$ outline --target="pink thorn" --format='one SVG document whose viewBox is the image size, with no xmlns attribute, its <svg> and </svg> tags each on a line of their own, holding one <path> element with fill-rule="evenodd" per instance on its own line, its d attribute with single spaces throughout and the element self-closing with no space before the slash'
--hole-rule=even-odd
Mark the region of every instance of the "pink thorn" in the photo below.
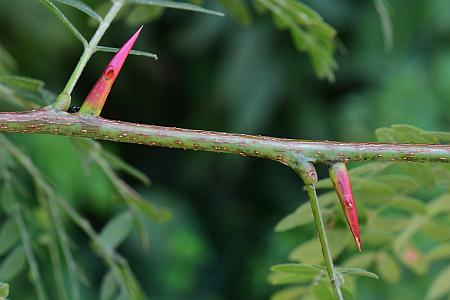
<svg viewBox="0 0 450 300">
<path fill-rule="evenodd" d="M 131 50 L 141 31 L 143 27 L 142 25 L 125 44 L 122 46 L 109 63 L 106 67 L 105 70 L 109 68 L 114 68 L 116 72 L 114 73 L 118 74 L 120 71 L 128 55 Z"/>
<path fill-rule="evenodd" d="M 100 115 L 102 109 L 109 94 L 111 88 L 121 69 L 141 30 L 143 26 L 141 26 L 125 44 L 121 47 L 108 64 L 86 98 L 80 110 L 80 114 L 88 114 L 96 116 Z"/>
</svg>

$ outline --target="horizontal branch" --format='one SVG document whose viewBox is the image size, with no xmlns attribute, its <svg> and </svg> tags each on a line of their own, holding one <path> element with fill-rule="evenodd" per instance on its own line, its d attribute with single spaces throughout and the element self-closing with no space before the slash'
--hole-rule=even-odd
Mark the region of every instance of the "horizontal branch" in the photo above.
<svg viewBox="0 0 450 300">
<path fill-rule="evenodd" d="M 243 156 L 259 157 L 277 161 L 292 167 L 303 161 L 308 161 L 314 163 L 327 163 L 337 161 L 361 161 L 368 160 L 391 161 L 432 162 L 450 162 L 450 145 L 402 144 L 370 143 L 345 143 L 329 141 L 315 141 L 299 140 L 237 134 L 156 126 L 108 120 L 100 117 L 86 116 L 58 111 L 42 109 L 22 112 L 0 113 L 0 132 L 11 133 L 33 133 L 83 137 L 120 142 L 140 144 L 163 147 L 236 154 Z"/>
</svg>

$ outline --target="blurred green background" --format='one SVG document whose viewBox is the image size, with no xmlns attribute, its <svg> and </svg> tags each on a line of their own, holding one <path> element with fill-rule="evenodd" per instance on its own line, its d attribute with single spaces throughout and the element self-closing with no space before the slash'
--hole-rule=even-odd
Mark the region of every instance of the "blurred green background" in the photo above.
<svg viewBox="0 0 450 300">
<path fill-rule="evenodd" d="M 429 130 L 449 130 L 450 113 L 450 5 L 446 0 L 389 1 L 393 9 L 394 46 L 390 52 L 385 50 L 380 21 L 372 1 L 321 0 L 305 2 L 320 13 L 338 32 L 339 48 L 336 57 L 339 67 L 334 84 L 316 78 L 307 55 L 295 51 L 288 32 L 275 29 L 270 15 L 253 14 L 252 24 L 242 25 L 229 16 L 222 18 L 168 9 L 161 18 L 145 25 L 135 49 L 158 53 L 159 61 L 133 56 L 129 58 L 110 95 L 102 117 L 158 125 L 296 138 L 353 141 L 371 141 L 376 128 L 404 122 Z M 173 211 L 174 219 L 168 224 L 149 223 L 151 246 L 143 250 L 135 236 L 118 249 L 130 260 L 130 264 L 151 299 L 165 300 L 188 299 L 212 300 L 231 299 L 267 299 L 274 290 L 266 280 L 271 265 L 284 262 L 289 251 L 302 240 L 315 235 L 309 228 L 280 234 L 272 231 L 276 222 L 307 199 L 301 183 L 289 169 L 276 163 L 257 159 L 103 142 L 101 143 L 152 178 L 151 186 L 144 186 L 130 178 L 123 177 L 150 200 Z M 0 43 L 16 60 L 15 74 L 41 79 L 56 94 L 62 90 L 82 51 L 80 44 L 51 13 L 34 0 L 0 1 Z M 88 170 L 67 138 L 43 136 L 7 136 L 20 144 L 52 180 L 57 188 L 81 210 L 98 230 L 121 205 L 110 205 L 114 192 L 108 180 L 95 168 Z M 358 299 L 396 299 L 403 294 L 409 299 L 423 299 L 427 278 L 411 281 L 407 278 L 400 284 L 382 289 L 384 282 L 363 279 Z M 110 54 L 98 53 L 90 61 L 73 94 L 75 104 L 80 104 L 110 58 Z M 112 26 L 100 44 L 117 47 L 138 27 L 119 20 Z M 92 255 L 77 255 L 77 260 L 92 266 L 88 275 L 93 287 L 98 286 L 105 269 Z M 69 8 L 60 7 L 87 37 L 96 29 L 89 25 L 85 16 Z M 87 248 L 88 240 L 74 229 L 72 237 L 80 251 Z M 216 0 L 205 1 L 205 7 L 224 10 Z M 85 1 L 94 8 L 104 1 Z M 12 295 L 23 293 L 12 283 Z M 44 266 L 42 272 L 52 272 Z M 323 168 L 319 174 L 326 176 Z"/>
</svg>

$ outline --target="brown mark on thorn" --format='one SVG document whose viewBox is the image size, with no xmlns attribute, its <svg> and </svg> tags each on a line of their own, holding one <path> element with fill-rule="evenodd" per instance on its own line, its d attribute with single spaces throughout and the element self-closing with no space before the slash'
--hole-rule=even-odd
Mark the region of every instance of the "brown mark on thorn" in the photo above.
<svg viewBox="0 0 450 300">
<path fill-rule="evenodd" d="M 114 68 L 111 68 L 107 70 L 104 75 L 104 79 L 107 80 L 112 80 L 110 79 L 114 78 L 115 74 L 115 72 Z"/>
</svg>

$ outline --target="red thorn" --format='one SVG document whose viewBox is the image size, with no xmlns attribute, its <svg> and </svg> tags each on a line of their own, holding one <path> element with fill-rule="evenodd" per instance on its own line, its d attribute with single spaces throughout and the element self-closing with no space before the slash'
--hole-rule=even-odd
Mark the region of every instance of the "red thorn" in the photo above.
<svg viewBox="0 0 450 300">
<path fill-rule="evenodd" d="M 345 216 L 351 231 L 356 243 L 357 247 L 360 252 L 362 251 L 358 219 L 356 207 L 352 191 L 350 180 L 347 169 L 345 164 L 341 162 L 331 164 L 329 169 L 330 177 L 340 201 Z"/>
</svg>

